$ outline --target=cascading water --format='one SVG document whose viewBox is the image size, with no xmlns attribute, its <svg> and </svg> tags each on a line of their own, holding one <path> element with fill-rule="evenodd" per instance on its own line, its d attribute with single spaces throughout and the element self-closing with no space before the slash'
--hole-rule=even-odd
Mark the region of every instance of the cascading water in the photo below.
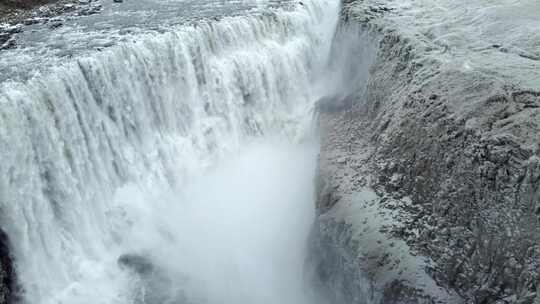
<svg viewBox="0 0 540 304">
<path fill-rule="evenodd" d="M 140 35 L 136 41 L 122 44 L 54 68 L 25 82 L 4 82 L 0 88 L 0 183 L 1 225 L 8 235 L 24 303 L 312 303 L 301 281 L 304 246 L 313 214 L 312 181 L 315 165 L 316 145 L 309 144 L 315 96 L 317 79 L 325 64 L 338 13 L 338 0 L 312 0 L 301 3 L 293 10 L 275 9 L 268 13 L 224 18 L 218 21 L 201 21 L 191 26 L 179 26 L 159 35 Z"/>
</svg>

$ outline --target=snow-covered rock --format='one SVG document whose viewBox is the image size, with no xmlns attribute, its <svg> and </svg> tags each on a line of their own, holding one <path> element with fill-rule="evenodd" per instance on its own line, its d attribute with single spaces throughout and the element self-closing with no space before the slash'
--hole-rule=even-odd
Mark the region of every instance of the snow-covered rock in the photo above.
<svg viewBox="0 0 540 304">
<path fill-rule="evenodd" d="M 340 111 L 323 111 L 320 115 L 322 143 L 320 159 L 319 194 L 318 257 L 322 282 L 335 292 L 337 302 L 405 303 L 533 303 L 539 279 L 540 237 L 538 218 L 540 207 L 540 63 L 538 56 L 540 21 L 532 13 L 540 8 L 537 1 L 426 1 L 420 0 L 398 1 L 354 0 L 344 2 L 341 28 L 334 47 L 336 62 L 344 71 L 356 68 L 353 74 L 360 75 L 354 84 L 346 86 L 347 96 L 355 96 L 353 105 Z M 362 281 L 372 287 L 364 291 L 353 284 Z M 328 274 L 329 267 L 335 267 L 338 271 Z"/>
</svg>

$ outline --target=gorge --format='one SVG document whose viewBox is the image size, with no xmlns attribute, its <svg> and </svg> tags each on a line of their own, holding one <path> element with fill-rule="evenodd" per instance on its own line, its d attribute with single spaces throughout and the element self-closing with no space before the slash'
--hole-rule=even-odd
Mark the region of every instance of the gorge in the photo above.
<svg viewBox="0 0 540 304">
<path fill-rule="evenodd" d="M 535 17 L 540 7 L 534 0 L 427 1 L 329 0 L 216 1 L 94 0 L 57 2 L 7 18 L 0 30 L 0 279 L 0 303 L 292 303 L 298 304 L 405 303 L 538 303 L 537 289 L 540 281 L 540 118 L 540 22 Z"/>
</svg>

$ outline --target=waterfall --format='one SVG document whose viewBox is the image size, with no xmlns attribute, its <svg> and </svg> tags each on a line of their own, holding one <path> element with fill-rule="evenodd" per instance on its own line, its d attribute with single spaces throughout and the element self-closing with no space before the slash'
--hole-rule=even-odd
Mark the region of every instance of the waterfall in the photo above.
<svg viewBox="0 0 540 304">
<path fill-rule="evenodd" d="M 118 258 L 132 253 L 149 256 L 148 266 L 182 271 L 171 266 L 182 254 L 182 246 L 191 243 L 174 241 L 179 237 L 173 229 L 198 229 L 197 225 L 211 225 L 212 218 L 200 217 L 201 208 L 225 208 L 222 202 L 214 206 L 200 192 L 202 180 L 219 188 L 213 173 L 224 178 L 223 164 L 246 151 L 247 159 L 240 157 L 237 161 L 248 168 L 256 163 L 248 155 L 265 155 L 255 143 L 258 138 L 272 138 L 281 144 L 260 144 L 274 150 L 285 141 L 291 143 L 304 142 L 309 135 L 315 96 L 313 87 L 326 61 L 337 16 L 337 0 L 304 0 L 293 10 L 276 8 L 266 13 L 200 21 L 196 24 L 175 27 L 162 34 L 141 34 L 137 39 L 79 58 L 45 71 L 25 82 L 5 82 L 0 85 L 0 222 L 9 239 L 24 303 L 151 303 L 143 294 L 151 289 L 152 284 L 164 285 L 168 282 L 178 288 L 185 274 L 156 275 L 154 283 L 143 283 L 144 279 L 120 268 Z M 290 156 L 267 160 L 268 171 L 281 162 L 299 172 L 306 172 L 304 158 L 293 148 Z M 145 233 L 176 243 L 167 254 L 154 254 L 148 245 L 161 246 L 166 242 L 146 242 Z M 187 302 L 204 301 L 216 303 L 214 298 L 180 291 Z M 182 201 L 205 201 L 194 208 Z M 246 169 L 255 179 L 265 176 Z M 187 276 L 184 286 L 189 286 L 191 278 Z M 211 245 L 199 249 L 216 250 Z M 289 208 L 280 203 L 275 208 Z"/>
</svg>

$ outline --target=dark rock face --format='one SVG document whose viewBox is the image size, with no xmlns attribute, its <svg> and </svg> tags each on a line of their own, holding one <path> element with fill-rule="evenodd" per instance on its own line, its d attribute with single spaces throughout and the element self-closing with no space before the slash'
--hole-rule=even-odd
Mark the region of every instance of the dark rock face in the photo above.
<svg viewBox="0 0 540 304">
<path fill-rule="evenodd" d="M 14 25 L 16 26 L 10 26 L 0 27 L 0 50 L 4 49 L 8 49 L 12 48 L 16 46 L 15 39 L 15 35 L 18 33 L 22 32 L 22 26 L 18 25 Z"/>
<path fill-rule="evenodd" d="M 406 242 L 412 255 L 424 256 L 429 262 L 424 269 L 438 285 L 458 295 L 461 303 L 532 303 L 540 299 L 537 294 L 540 278 L 540 92 L 520 85 L 519 81 L 495 77 L 497 70 L 452 69 L 424 53 L 435 48 L 381 21 L 390 9 L 373 9 L 372 1 L 347 1 L 343 11 L 342 26 L 359 26 L 371 35 L 379 53 L 372 64 L 365 94 L 356 99 L 353 106 L 321 114 L 322 140 L 318 206 L 322 214 L 318 229 L 322 232 L 322 255 L 329 265 L 350 259 L 358 261 L 363 255 L 356 233 L 370 227 L 361 223 L 334 228 L 346 221 L 325 219 L 329 213 L 347 209 L 343 203 L 351 194 L 366 188 L 372 189 L 381 197 L 373 204 L 381 214 L 391 214 L 393 223 L 384 228 L 385 238 Z M 430 290 L 418 291 L 415 281 L 401 281 L 397 279 L 386 285 L 373 287 L 380 296 L 372 298 L 374 303 L 421 303 Z M 338 268 L 356 270 L 329 280 L 331 285 L 356 272 L 363 272 L 375 286 L 380 278 L 370 276 L 365 264 L 348 262 Z M 372 254 L 381 260 L 389 251 L 381 250 Z M 355 288 L 345 284 L 342 288 L 346 294 Z M 322 266 L 321 277 L 331 278 Z M 337 253 L 335 247 L 346 248 Z M 360 204 L 353 199 L 351 205 Z"/>
<path fill-rule="evenodd" d="M 129 271 L 140 278 L 138 285 L 134 287 L 134 303 L 189 303 L 183 289 L 183 284 L 187 279 L 181 275 L 173 274 L 160 266 L 149 256 L 144 254 L 128 253 L 120 256 L 117 262 L 119 267 L 124 270 Z"/>
<path fill-rule="evenodd" d="M 0 228 L 0 303 L 5 304 L 16 303 L 16 298 L 15 291 L 16 286 L 15 271 L 13 267 L 13 262 L 10 253 L 8 243 L 8 238 L 6 234 Z"/>
<path fill-rule="evenodd" d="M 41 5 L 54 2 L 58 1 L 56 0 L 6 0 L 2 2 L 4 6 L 16 8 L 25 8 L 27 9 L 33 7 L 37 5 Z"/>
<path fill-rule="evenodd" d="M 17 17 L 17 15 L 24 11 L 27 11 L 37 6 L 49 3 L 55 2 L 56 1 L 38 0 L 5 0 L 0 2 L 0 22 L 5 22 Z"/>
<path fill-rule="evenodd" d="M 150 259 L 144 256 L 136 254 L 124 254 L 118 258 L 118 263 L 120 267 L 130 269 L 137 273 L 141 275 L 148 275 L 153 272 L 155 268 L 153 264 Z"/>
</svg>

